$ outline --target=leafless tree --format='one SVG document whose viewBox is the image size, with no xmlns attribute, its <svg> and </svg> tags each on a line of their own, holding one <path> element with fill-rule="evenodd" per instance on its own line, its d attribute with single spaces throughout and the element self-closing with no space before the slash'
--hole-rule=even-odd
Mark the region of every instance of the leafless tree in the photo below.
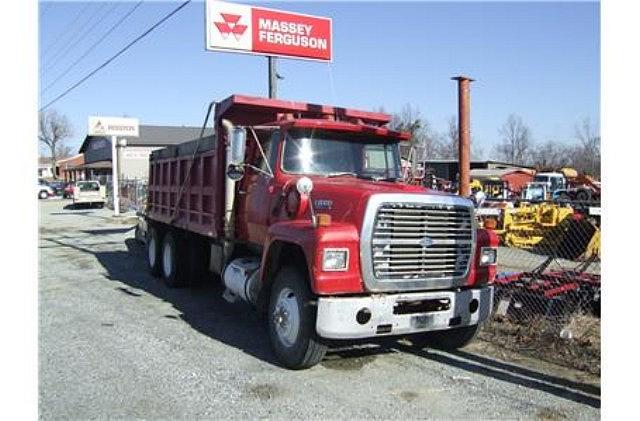
<svg viewBox="0 0 640 421">
<path fill-rule="evenodd" d="M 544 143 L 531 148 L 530 158 L 530 163 L 540 170 L 556 170 L 563 167 L 573 166 L 573 146 L 564 144 L 553 140 L 549 140 Z"/>
<path fill-rule="evenodd" d="M 405 131 L 411 133 L 411 145 L 415 147 L 418 154 L 417 158 L 420 162 L 425 159 L 439 156 L 441 145 L 440 137 L 432 128 L 428 121 L 422 117 L 418 109 L 407 103 L 402 109 L 400 113 L 394 113 L 390 125 L 393 130 Z"/>
<path fill-rule="evenodd" d="M 72 135 L 72 128 L 66 116 L 58 114 L 55 110 L 39 112 L 39 132 L 38 137 L 39 141 L 48 148 L 51 155 L 53 174 L 54 179 L 57 178 L 56 171 L 56 162 L 64 145 L 63 141 Z"/>
<path fill-rule="evenodd" d="M 516 164 L 526 164 L 527 154 L 532 146 L 530 130 L 524 123 L 521 117 L 511 114 L 508 117 L 504 125 L 499 129 L 499 133 L 502 137 L 502 142 L 495 146 L 497 154 L 505 161 Z"/>
<path fill-rule="evenodd" d="M 484 148 L 481 146 L 473 142 L 473 140 L 472 139 L 471 155 L 471 159 L 474 161 L 479 161 L 484 159 Z"/>
<path fill-rule="evenodd" d="M 67 158 L 73 155 L 73 148 L 68 145 L 64 144 L 59 147 L 58 154 L 58 158 Z"/>
<path fill-rule="evenodd" d="M 579 147 L 575 150 L 576 169 L 586 174 L 597 177 L 600 177 L 600 161 L 601 157 L 600 144 L 600 136 L 594 124 L 587 117 L 583 121 L 575 126 L 575 136 L 579 143 Z"/>
<path fill-rule="evenodd" d="M 458 126 L 456 118 L 452 115 L 448 121 L 447 131 L 442 135 L 441 150 L 439 154 L 441 158 L 446 159 L 458 159 Z"/>
</svg>

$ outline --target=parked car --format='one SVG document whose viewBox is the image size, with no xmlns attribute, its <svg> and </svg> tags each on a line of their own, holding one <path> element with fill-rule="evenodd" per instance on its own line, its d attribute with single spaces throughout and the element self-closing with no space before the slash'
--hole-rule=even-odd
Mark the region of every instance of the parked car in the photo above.
<svg viewBox="0 0 640 421">
<path fill-rule="evenodd" d="M 66 188 L 66 183 L 63 181 L 53 181 L 47 184 L 53 189 L 54 193 L 54 195 L 58 196 L 62 196 L 64 191 L 65 186 Z"/>
<path fill-rule="evenodd" d="M 105 202 L 106 192 L 106 188 L 97 181 L 79 181 L 75 183 L 73 191 L 73 201 L 74 205 L 81 204 L 86 204 L 90 206 L 94 206 L 103 207 Z"/>
<path fill-rule="evenodd" d="M 54 195 L 55 193 L 53 189 L 47 185 L 42 183 L 39 181 L 37 190 L 38 192 L 38 198 L 41 199 L 46 199 L 49 197 Z"/>
</svg>

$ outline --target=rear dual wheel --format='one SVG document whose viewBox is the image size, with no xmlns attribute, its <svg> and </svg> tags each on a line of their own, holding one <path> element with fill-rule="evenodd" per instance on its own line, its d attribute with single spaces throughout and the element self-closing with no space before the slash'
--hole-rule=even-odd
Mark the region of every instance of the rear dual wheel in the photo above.
<svg viewBox="0 0 640 421">
<path fill-rule="evenodd" d="M 169 231 L 165 234 L 162 247 L 162 276 L 167 286 L 174 288 L 183 286 L 186 284 L 185 269 L 185 256 L 182 249 L 179 245 L 174 232 Z"/>
<path fill-rule="evenodd" d="M 149 226 L 147 233 L 147 261 L 149 270 L 153 276 L 161 276 L 168 287 L 179 287 L 186 284 L 185 267 L 185 254 L 179 245 L 174 232 L 168 231 L 163 235 L 157 227 Z"/>
<path fill-rule="evenodd" d="M 157 229 L 153 226 L 149 226 L 147 233 L 146 245 L 147 251 L 147 262 L 148 268 L 151 274 L 156 277 L 161 274 L 161 257 L 160 253 L 161 249 L 161 238 Z"/>
</svg>

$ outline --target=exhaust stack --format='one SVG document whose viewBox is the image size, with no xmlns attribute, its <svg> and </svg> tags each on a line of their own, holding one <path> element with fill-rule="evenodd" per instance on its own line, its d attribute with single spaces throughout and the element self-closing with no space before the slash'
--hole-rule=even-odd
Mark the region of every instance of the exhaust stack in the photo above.
<svg viewBox="0 0 640 421">
<path fill-rule="evenodd" d="M 224 233 L 223 262 L 227 262 L 232 254 L 235 234 L 233 215 L 233 209 L 235 197 L 235 184 L 237 183 L 228 176 L 225 176 L 225 202 L 224 225 Z M 231 138 L 233 134 L 234 125 L 228 119 L 222 119 L 221 123 L 225 131 L 227 138 L 225 165 L 225 173 L 231 159 Z"/>
<path fill-rule="evenodd" d="M 470 188 L 470 83 L 475 80 L 461 75 L 451 78 L 458 82 L 458 142 L 459 164 L 459 195 L 463 197 L 469 197 L 471 193 Z"/>
</svg>

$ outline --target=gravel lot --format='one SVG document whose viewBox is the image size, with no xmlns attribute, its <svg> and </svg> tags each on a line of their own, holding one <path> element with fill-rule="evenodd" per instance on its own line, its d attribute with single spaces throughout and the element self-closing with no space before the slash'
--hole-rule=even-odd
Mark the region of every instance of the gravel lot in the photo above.
<svg viewBox="0 0 640 421">
<path fill-rule="evenodd" d="M 40 417 L 45 419 L 130 418 L 356 418 L 470 418 L 597 419 L 600 415 L 599 387 L 572 381 L 480 355 L 473 347 L 453 354 L 414 349 L 402 340 L 331 351 L 320 365 L 305 371 L 290 371 L 279 367 L 274 360 L 263 323 L 246 306 L 229 304 L 221 299 L 222 288 L 213 284 L 194 289 L 171 290 L 146 273 L 143 247 L 133 240 L 133 226 L 112 221 L 109 210 L 67 210 L 68 200 L 40 201 L 39 281 L 39 391 Z"/>
</svg>

